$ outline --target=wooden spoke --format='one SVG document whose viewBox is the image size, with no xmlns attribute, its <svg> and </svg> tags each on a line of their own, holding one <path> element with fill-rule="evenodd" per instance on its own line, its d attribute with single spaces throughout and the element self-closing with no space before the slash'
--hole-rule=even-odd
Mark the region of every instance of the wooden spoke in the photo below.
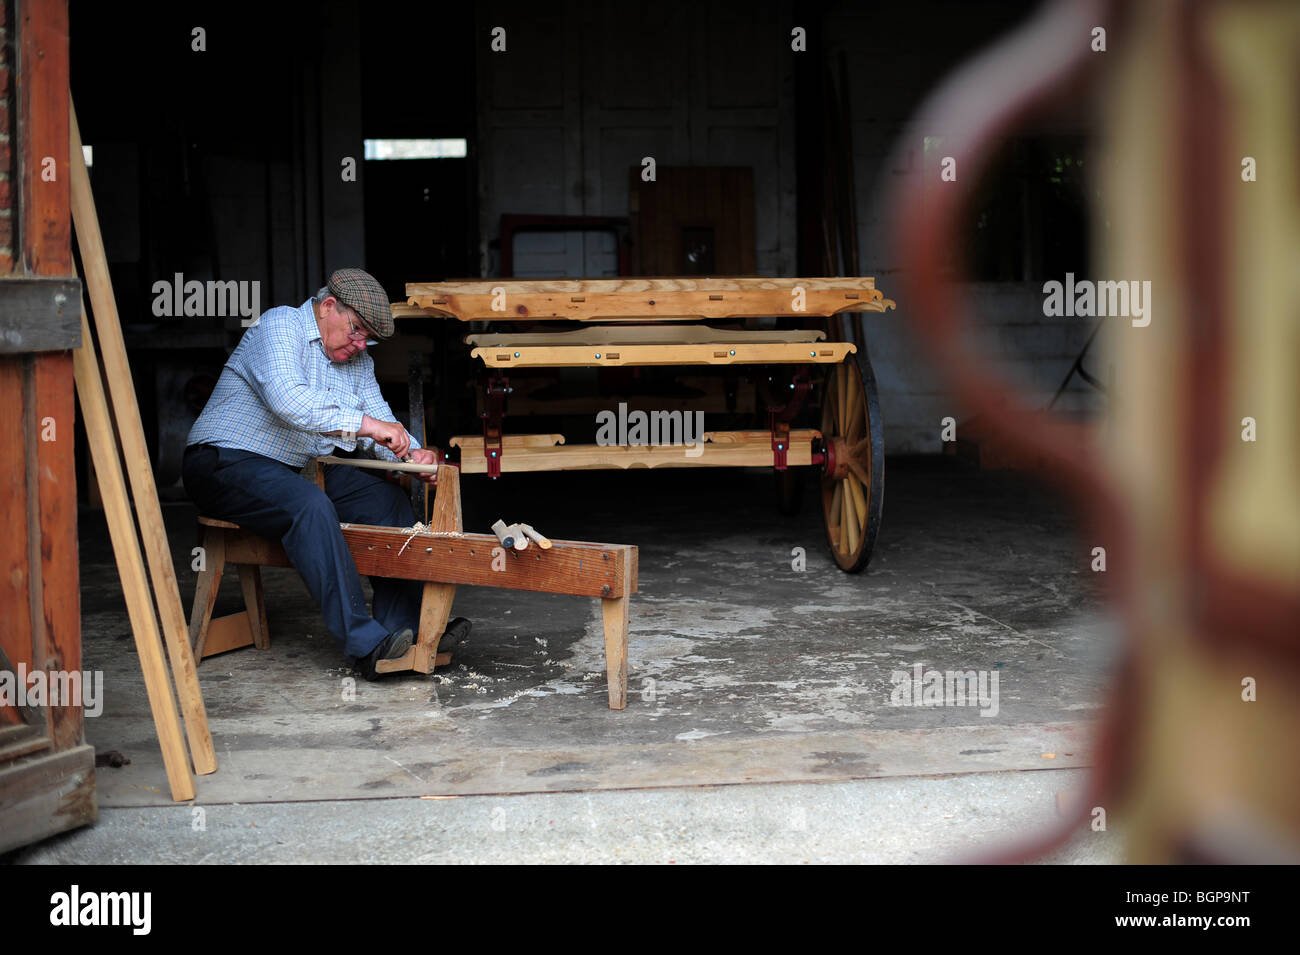
<svg viewBox="0 0 1300 955">
<path fill-rule="evenodd" d="M 855 475 L 851 474 L 845 478 L 850 489 L 855 508 L 855 515 L 857 519 L 855 523 L 856 528 L 860 530 L 864 527 L 867 512 L 865 496 L 863 486 Z"/>
<path fill-rule="evenodd" d="M 843 487 L 843 482 L 840 482 L 838 488 L 841 505 L 840 516 L 840 527 L 839 550 L 844 554 L 850 554 L 852 549 L 850 545 L 853 523 L 850 519 L 849 509 L 851 506 L 849 493 Z"/>
<path fill-rule="evenodd" d="M 866 467 L 857 459 L 850 458 L 848 461 L 848 467 L 852 473 L 860 483 L 863 488 L 870 488 L 869 464 L 869 460 Z"/>
<path fill-rule="evenodd" d="M 848 419 L 844 433 L 848 440 L 853 440 L 861 435 L 861 426 L 865 417 L 863 413 L 865 398 L 858 392 L 851 401 L 848 415 Z"/>
<path fill-rule="evenodd" d="M 843 524 L 847 532 L 847 541 L 848 545 L 846 553 L 851 554 L 857 550 L 859 537 L 859 528 L 853 494 L 846 490 L 842 495 L 844 506 Z M 850 479 L 846 479 L 842 483 L 847 484 Z"/>
<path fill-rule="evenodd" d="M 841 500 L 842 489 L 840 485 L 836 484 L 833 494 L 830 510 L 830 514 L 834 522 L 830 525 L 830 529 L 835 538 L 837 549 L 842 549 L 843 531 L 843 523 L 840 518 L 842 505 Z"/>
</svg>

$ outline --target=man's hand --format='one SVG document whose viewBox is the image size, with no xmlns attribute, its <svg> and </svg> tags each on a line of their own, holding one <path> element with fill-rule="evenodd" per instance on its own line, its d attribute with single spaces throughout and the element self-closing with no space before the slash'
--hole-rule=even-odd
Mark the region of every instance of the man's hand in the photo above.
<svg viewBox="0 0 1300 955">
<path fill-rule="evenodd" d="M 437 464 L 437 449 L 415 449 L 408 452 L 414 463 L 425 464 Z M 413 473 L 412 476 L 429 485 L 436 484 L 437 477 L 436 473 Z"/>
<path fill-rule="evenodd" d="M 364 414 L 361 426 L 357 433 L 360 436 L 373 439 L 377 444 L 385 447 L 389 450 L 399 459 L 403 458 L 408 452 L 410 445 L 410 437 L 401 423 L 380 421 Z"/>
</svg>

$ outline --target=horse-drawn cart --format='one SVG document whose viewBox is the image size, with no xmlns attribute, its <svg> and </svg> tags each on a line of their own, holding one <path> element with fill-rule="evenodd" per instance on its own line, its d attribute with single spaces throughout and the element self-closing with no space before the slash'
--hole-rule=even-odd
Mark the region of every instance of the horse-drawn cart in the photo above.
<svg viewBox="0 0 1300 955">
<path fill-rule="evenodd" d="M 883 489 L 883 433 L 875 382 L 862 336 L 862 314 L 894 307 L 868 278 L 630 278 L 593 280 L 485 280 L 407 284 L 408 306 L 395 309 L 399 319 L 454 319 L 473 324 L 462 340 L 469 348 L 477 380 L 477 434 L 452 434 L 440 418 L 440 437 L 460 459 L 461 473 L 499 476 L 517 472 L 638 467 L 770 467 L 775 470 L 779 499 L 787 509 L 797 507 L 799 473 L 817 468 L 827 540 L 837 565 L 847 572 L 860 571 L 868 562 L 879 524 Z M 595 443 L 571 443 L 554 422 L 594 421 Z M 692 432 L 691 422 L 703 419 L 712 426 Z"/>
</svg>

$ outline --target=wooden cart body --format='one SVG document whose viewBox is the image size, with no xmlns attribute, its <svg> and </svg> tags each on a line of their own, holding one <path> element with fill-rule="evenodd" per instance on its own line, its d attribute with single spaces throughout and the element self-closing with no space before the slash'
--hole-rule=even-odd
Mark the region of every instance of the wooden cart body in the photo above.
<svg viewBox="0 0 1300 955">
<path fill-rule="evenodd" d="M 788 503 L 798 499 L 789 489 L 793 468 L 819 468 L 828 545 L 840 568 L 855 572 L 867 564 L 878 526 L 883 484 L 883 429 L 861 326 L 861 314 L 895 308 L 869 277 L 844 278 L 634 278 L 587 280 L 533 280 L 503 279 L 407 284 L 408 303 L 393 307 L 398 319 L 441 318 L 474 324 L 462 338 L 479 370 L 479 433 L 448 435 L 447 444 L 459 454 L 462 473 L 498 476 L 517 472 L 644 467 L 773 467 Z M 697 408 L 756 416 L 750 427 L 708 430 L 688 447 L 676 443 L 572 444 L 560 432 L 518 433 L 505 426 L 539 411 L 593 414 L 609 404 L 600 393 L 542 404 L 524 384 L 554 381 L 558 369 L 668 369 L 678 382 L 688 381 L 698 399 L 654 402 L 663 423 L 679 426 L 670 416 Z M 745 374 L 747 401 L 738 400 L 730 383 Z M 820 417 L 800 427 L 820 405 Z"/>
</svg>

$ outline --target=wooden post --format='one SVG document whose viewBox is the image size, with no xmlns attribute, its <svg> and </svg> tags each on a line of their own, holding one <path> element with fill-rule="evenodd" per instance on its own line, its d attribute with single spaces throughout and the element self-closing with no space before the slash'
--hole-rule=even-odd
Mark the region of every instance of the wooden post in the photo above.
<svg viewBox="0 0 1300 955">
<path fill-rule="evenodd" d="M 412 663 L 411 668 L 422 673 L 432 672 L 438 663 L 437 647 L 449 618 L 457 587 L 450 584 L 426 583 L 424 587 L 417 644 L 411 650 Z M 459 469 L 450 464 L 439 467 L 437 487 L 430 526 L 433 531 L 463 533 L 459 475 Z"/>
<path fill-rule="evenodd" d="M 74 354 L 75 379 L 91 453 L 99 463 L 98 476 L 103 488 L 105 512 L 132 629 L 173 799 L 181 802 L 195 796 L 194 779 L 190 772 L 180 722 L 163 658 L 163 652 L 128 499 L 88 322 L 83 306 L 82 324 L 83 344 Z"/>
<path fill-rule="evenodd" d="M 266 616 L 264 590 L 259 568 L 252 564 L 241 564 L 236 566 L 250 629 L 253 635 L 254 645 L 260 650 L 268 650 L 270 646 L 268 625 Z"/>
<path fill-rule="evenodd" d="M 135 503 L 138 521 L 155 589 L 155 596 L 196 772 L 206 774 L 216 770 L 216 761 L 191 648 L 187 639 L 187 628 L 132 380 L 83 152 L 75 111 L 69 103 L 70 135 L 70 186 L 73 217 L 90 299 L 93 305 L 109 389 Z M 96 456 L 101 464 L 118 453 L 115 444 Z"/>
<path fill-rule="evenodd" d="M 623 593 L 602 599 L 602 606 L 609 707 L 616 710 L 623 710 L 627 704 L 627 658 L 629 619 L 630 587 L 631 573 L 623 576 Z"/>
<path fill-rule="evenodd" d="M 224 570 L 225 560 L 225 533 L 223 528 L 205 526 L 202 547 L 204 558 L 204 567 L 198 577 L 188 635 L 196 659 L 203 658 L 206 639 L 213 609 Z"/>
</svg>

